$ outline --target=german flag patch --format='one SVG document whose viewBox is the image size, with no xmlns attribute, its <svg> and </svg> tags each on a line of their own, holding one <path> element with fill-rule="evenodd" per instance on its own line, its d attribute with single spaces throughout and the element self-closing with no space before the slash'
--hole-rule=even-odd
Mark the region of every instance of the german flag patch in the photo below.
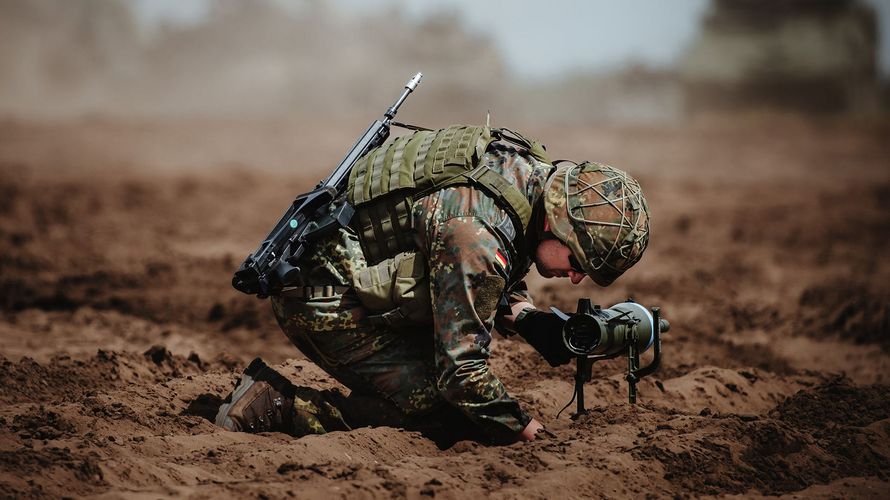
<svg viewBox="0 0 890 500">
<path fill-rule="evenodd" d="M 498 249 L 495 254 L 495 259 L 502 269 L 506 271 L 508 263 L 508 262 L 506 258 L 502 252 Z"/>
</svg>

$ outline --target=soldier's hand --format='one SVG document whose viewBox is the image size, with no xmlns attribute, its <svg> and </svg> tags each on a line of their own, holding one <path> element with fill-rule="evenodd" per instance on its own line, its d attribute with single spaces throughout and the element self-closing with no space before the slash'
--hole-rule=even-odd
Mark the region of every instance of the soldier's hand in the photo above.
<svg viewBox="0 0 890 500">
<path fill-rule="evenodd" d="M 539 431 L 543 430 L 543 426 L 540 422 L 533 418 L 525 428 L 520 433 L 517 440 L 520 441 L 530 441 L 535 439 L 536 435 Z"/>
</svg>

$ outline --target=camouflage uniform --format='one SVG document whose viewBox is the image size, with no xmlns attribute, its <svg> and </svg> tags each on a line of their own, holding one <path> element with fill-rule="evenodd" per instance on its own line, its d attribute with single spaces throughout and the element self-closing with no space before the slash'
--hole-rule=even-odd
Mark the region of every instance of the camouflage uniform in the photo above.
<svg viewBox="0 0 890 500">
<path fill-rule="evenodd" d="M 394 327 L 369 323 L 367 317 L 381 311 L 369 311 L 350 288 L 355 274 L 368 266 L 357 238 L 351 230 L 342 229 L 317 243 L 301 260 L 306 284 L 328 287 L 335 292 L 314 298 L 273 297 L 273 311 L 287 337 L 309 358 L 353 391 L 354 396 L 367 400 L 388 400 L 405 419 L 389 425 L 439 420 L 454 407 L 461 412 L 451 420 L 469 419 L 490 441 L 509 442 L 532 420 L 506 391 L 487 363 L 498 300 L 503 294 L 516 265 L 523 276 L 530 262 L 516 262 L 509 235 L 494 229 L 503 226 L 508 216 L 490 197 L 472 187 L 460 186 L 443 189 L 414 202 L 412 214 L 418 253 L 425 260 L 431 295 L 429 323 L 410 327 Z M 496 143 L 480 159 L 525 193 L 532 206 L 539 206 L 545 183 L 553 167 L 532 158 L 522 151 Z M 359 425 L 368 421 L 341 399 L 329 393 L 297 396 L 297 412 L 313 421 L 302 427 L 316 433 L 348 427 L 335 409 L 351 414 L 347 419 Z M 510 287 L 511 301 L 531 301 L 522 282 Z M 383 412 L 379 407 L 365 415 Z"/>
</svg>

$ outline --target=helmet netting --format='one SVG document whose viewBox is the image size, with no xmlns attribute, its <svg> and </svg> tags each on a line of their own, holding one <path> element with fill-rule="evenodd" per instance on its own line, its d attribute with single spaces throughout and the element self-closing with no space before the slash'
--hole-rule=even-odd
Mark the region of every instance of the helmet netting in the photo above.
<svg viewBox="0 0 890 500">
<path fill-rule="evenodd" d="M 583 248 L 594 250 L 593 255 L 588 255 L 589 263 L 596 271 L 606 267 L 621 273 L 639 260 L 643 252 L 634 249 L 645 249 L 648 241 L 649 226 L 646 203 L 638 182 L 624 172 L 605 165 L 597 165 L 598 169 L 593 171 L 583 171 L 584 166 L 592 164 L 583 163 L 571 167 L 565 176 L 565 191 L 567 198 L 568 214 Z M 611 220 L 593 219 L 585 214 L 585 209 L 596 209 L 607 206 L 611 208 L 610 212 L 615 217 Z M 602 175 L 601 179 L 592 182 L 588 180 L 592 175 L 582 178 L 582 174 L 595 174 L 597 171 Z M 614 237 L 609 241 L 601 236 L 614 231 Z M 612 231 L 600 231 L 595 228 L 608 228 Z M 620 267 L 615 266 L 619 261 Z M 598 236 L 595 240 L 594 233 Z"/>
</svg>

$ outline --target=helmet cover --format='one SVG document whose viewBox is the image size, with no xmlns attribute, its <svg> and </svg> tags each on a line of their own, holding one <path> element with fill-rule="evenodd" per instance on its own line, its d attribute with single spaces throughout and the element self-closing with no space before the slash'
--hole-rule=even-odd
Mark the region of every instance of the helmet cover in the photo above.
<svg viewBox="0 0 890 500">
<path fill-rule="evenodd" d="M 544 199 L 547 220 L 554 235 L 568 246 L 587 274 L 599 285 L 606 287 L 639 260 L 648 244 L 649 224 L 648 206 L 637 181 L 625 172 L 604 164 L 585 162 L 581 164 L 560 165 L 547 182 Z"/>
</svg>

